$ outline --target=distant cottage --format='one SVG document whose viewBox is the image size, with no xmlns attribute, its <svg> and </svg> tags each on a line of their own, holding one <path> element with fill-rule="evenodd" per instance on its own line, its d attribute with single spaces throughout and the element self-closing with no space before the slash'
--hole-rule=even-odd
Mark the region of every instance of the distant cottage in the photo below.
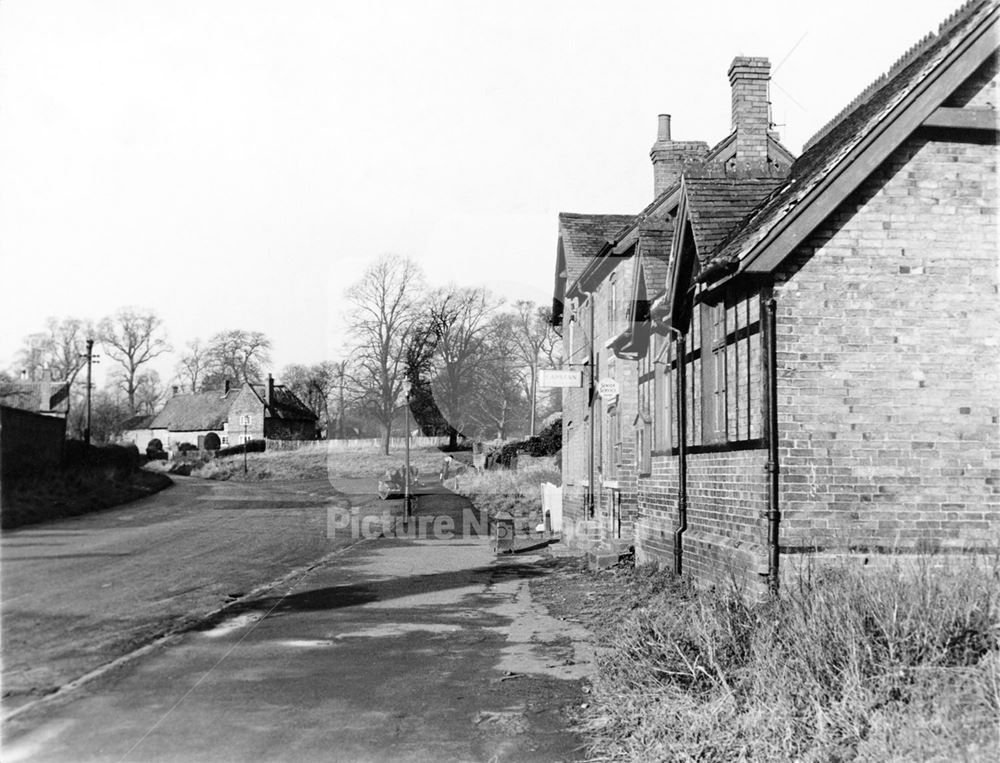
<svg viewBox="0 0 1000 763">
<path fill-rule="evenodd" d="M 126 422 L 123 440 L 134 443 L 143 451 L 155 438 L 167 450 L 175 450 L 181 443 L 190 443 L 202 449 L 212 450 L 256 439 L 310 440 L 316 437 L 318 417 L 288 389 L 275 383 L 269 374 L 266 385 L 245 384 L 234 388 L 227 382 L 224 388 L 187 394 L 176 394 L 167 401 L 163 409 L 153 416 L 136 418 Z"/>
<path fill-rule="evenodd" d="M 913 49 L 808 143 L 794 163 L 769 131 L 766 59 L 737 57 L 729 71 L 733 89 L 733 133 L 700 160 L 679 162 L 676 175 L 656 168 L 657 200 L 620 233 L 588 246 L 593 282 L 567 275 L 561 218 L 555 299 L 569 362 L 590 366 L 583 390 L 565 390 L 564 506 L 588 528 L 576 542 L 607 558 L 633 542 L 639 562 L 662 562 L 704 583 L 735 577 L 777 587 L 784 560 L 846 551 L 862 559 L 921 552 L 995 552 L 1000 546 L 1000 438 L 997 373 L 1000 368 L 997 191 L 998 2 L 974 0 Z M 597 383 L 608 376 L 619 381 L 615 400 L 600 400 Z M 615 274 L 626 259 L 634 260 L 627 299 Z M 669 119 L 656 145 L 669 144 Z"/>
<path fill-rule="evenodd" d="M 0 404 L 13 408 L 49 416 L 66 417 L 69 411 L 70 397 L 70 385 L 68 381 L 56 381 L 51 379 L 49 371 L 44 371 L 45 378 L 38 380 L 28 380 L 25 372 L 19 380 L 0 382 Z"/>
</svg>

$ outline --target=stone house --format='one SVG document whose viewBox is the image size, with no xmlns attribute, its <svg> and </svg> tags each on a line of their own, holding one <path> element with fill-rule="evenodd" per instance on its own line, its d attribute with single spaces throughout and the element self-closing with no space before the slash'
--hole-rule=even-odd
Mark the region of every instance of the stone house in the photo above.
<svg viewBox="0 0 1000 763">
<path fill-rule="evenodd" d="M 0 404 L 11 407 L 43 415 L 65 418 L 68 414 L 70 401 L 70 382 L 52 380 L 50 372 L 46 369 L 41 380 L 31 380 L 27 378 L 27 372 L 23 373 L 21 379 L 10 381 L 0 381 Z"/>
<path fill-rule="evenodd" d="M 123 434 L 123 441 L 135 443 L 142 452 L 153 439 L 158 439 L 165 450 L 174 451 L 181 444 L 187 443 L 210 450 L 260 439 L 315 440 L 318 417 L 288 389 L 275 383 L 270 374 L 265 385 L 244 384 L 234 388 L 227 382 L 224 388 L 187 394 L 176 394 L 168 399 L 163 409 L 152 417 L 135 421 Z"/>
<path fill-rule="evenodd" d="M 649 401 L 650 423 L 637 484 L 636 560 L 665 563 L 705 584 L 734 577 L 776 587 L 790 560 L 846 552 L 866 561 L 916 552 L 996 551 L 1000 543 L 1000 450 L 997 372 L 1000 367 L 997 199 L 998 2 L 973 0 L 912 49 L 810 141 L 786 173 L 729 173 L 716 165 L 682 170 L 665 279 L 649 309 L 649 319 L 630 324 L 628 342 L 639 349 L 639 400 Z"/>
</svg>

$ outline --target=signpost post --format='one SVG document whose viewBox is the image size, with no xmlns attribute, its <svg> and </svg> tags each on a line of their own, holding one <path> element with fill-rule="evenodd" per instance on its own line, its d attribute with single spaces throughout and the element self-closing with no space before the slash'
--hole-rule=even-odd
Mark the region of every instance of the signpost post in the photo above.
<svg viewBox="0 0 1000 763">
<path fill-rule="evenodd" d="M 404 415 L 405 437 L 405 471 L 404 494 L 404 523 L 408 522 L 411 514 L 410 493 L 410 437 L 409 410 L 411 386 L 409 379 L 405 379 L 402 386 L 405 398 Z"/>
<path fill-rule="evenodd" d="M 244 474 L 246 475 L 248 471 L 247 461 L 248 441 L 249 443 L 248 433 L 248 429 L 251 419 L 250 415 L 245 414 L 241 416 L 241 422 L 244 428 L 243 446 L 244 450 Z"/>
</svg>

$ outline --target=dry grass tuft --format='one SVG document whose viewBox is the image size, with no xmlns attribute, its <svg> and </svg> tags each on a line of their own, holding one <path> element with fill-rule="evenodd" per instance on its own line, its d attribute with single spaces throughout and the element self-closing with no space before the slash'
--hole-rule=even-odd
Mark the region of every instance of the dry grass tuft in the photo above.
<svg viewBox="0 0 1000 763">
<path fill-rule="evenodd" d="M 247 476 L 243 472 L 244 456 L 239 454 L 211 460 L 192 471 L 193 476 L 219 480 L 246 480 L 251 481 L 338 478 L 370 478 L 375 481 L 387 468 L 397 468 L 404 462 L 405 454 L 403 450 L 394 450 L 387 456 L 374 449 L 354 451 L 337 450 L 322 442 L 296 450 L 274 451 L 247 454 Z M 411 463 L 419 469 L 420 475 L 436 478 L 445 455 L 436 448 L 413 448 L 411 452 Z"/>
<path fill-rule="evenodd" d="M 488 512 L 491 518 L 502 512 L 510 512 L 518 521 L 516 530 L 532 532 L 542 520 L 540 485 L 545 482 L 561 485 L 561 472 L 556 466 L 544 463 L 534 463 L 517 470 L 495 469 L 478 473 L 470 470 L 446 482 L 447 486 L 459 494 L 467 496 L 477 508 Z"/>
<path fill-rule="evenodd" d="M 838 566 L 805 573 L 774 601 L 755 604 L 734 589 L 705 593 L 674 584 L 625 617 L 606 638 L 611 647 L 602 658 L 594 686 L 595 700 L 584 722 L 594 760 L 784 760 L 825 761 L 996 760 L 1000 751 L 1000 594 L 997 570 L 957 563 L 943 570 L 937 559 L 925 559 L 914 569 L 865 570 Z"/>
</svg>

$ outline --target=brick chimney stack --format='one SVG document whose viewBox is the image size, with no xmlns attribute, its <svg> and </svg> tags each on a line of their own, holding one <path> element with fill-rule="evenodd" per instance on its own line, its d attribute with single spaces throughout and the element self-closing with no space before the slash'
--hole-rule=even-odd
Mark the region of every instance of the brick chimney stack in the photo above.
<svg viewBox="0 0 1000 763">
<path fill-rule="evenodd" d="M 767 142 L 770 123 L 769 84 L 770 74 L 770 62 L 766 57 L 735 57 L 728 72 L 731 85 L 732 99 L 732 127 L 736 134 L 736 161 L 739 166 L 767 165 Z"/>
<path fill-rule="evenodd" d="M 650 151 L 650 156 L 654 171 L 654 196 L 657 197 L 677 183 L 685 167 L 692 163 L 700 162 L 707 153 L 709 145 L 700 141 L 674 141 L 671 137 L 671 115 L 661 113 L 658 118 L 657 139 Z"/>
<path fill-rule="evenodd" d="M 269 409 L 272 405 L 274 397 L 274 381 L 273 377 L 269 372 L 267 379 L 266 404 Z"/>
</svg>

